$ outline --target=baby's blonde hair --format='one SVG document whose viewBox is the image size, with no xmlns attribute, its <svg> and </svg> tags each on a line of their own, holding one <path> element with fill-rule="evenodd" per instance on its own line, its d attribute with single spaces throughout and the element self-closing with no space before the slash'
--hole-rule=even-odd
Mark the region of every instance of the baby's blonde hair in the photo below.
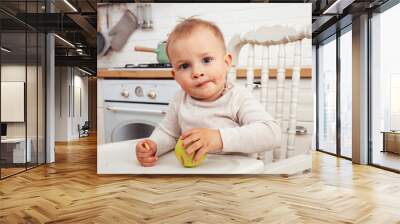
<svg viewBox="0 0 400 224">
<path fill-rule="evenodd" d="M 226 50 L 225 41 L 223 35 L 219 28 L 213 23 L 208 21 L 196 18 L 191 17 L 187 19 L 183 19 L 183 21 L 176 25 L 172 32 L 169 34 L 166 45 L 166 52 L 169 58 L 168 48 L 169 50 L 169 45 L 174 41 L 180 38 L 186 37 L 192 33 L 196 29 L 201 27 L 206 28 L 212 31 L 216 37 L 220 40 L 224 51 L 226 54 Z"/>
</svg>

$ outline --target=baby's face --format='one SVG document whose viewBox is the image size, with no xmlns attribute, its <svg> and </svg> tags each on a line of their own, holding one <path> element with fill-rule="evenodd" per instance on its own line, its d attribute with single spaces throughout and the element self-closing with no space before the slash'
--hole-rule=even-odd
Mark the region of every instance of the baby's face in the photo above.
<svg viewBox="0 0 400 224">
<path fill-rule="evenodd" d="M 199 27 L 193 31 L 193 33 L 186 37 L 175 39 L 169 47 L 169 58 L 173 68 L 172 73 L 175 79 L 184 91 L 197 100 L 206 101 L 213 101 L 219 98 L 225 86 L 226 79 L 226 75 L 231 64 L 232 59 L 230 54 L 225 54 L 222 42 L 214 35 L 212 31 L 206 28 Z"/>
</svg>

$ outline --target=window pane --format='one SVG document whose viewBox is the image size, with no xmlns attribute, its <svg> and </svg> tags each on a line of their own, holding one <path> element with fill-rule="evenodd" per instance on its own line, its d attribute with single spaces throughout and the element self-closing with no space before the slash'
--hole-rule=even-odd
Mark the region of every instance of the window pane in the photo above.
<svg viewBox="0 0 400 224">
<path fill-rule="evenodd" d="M 319 149 L 327 152 L 336 153 L 336 43 L 335 39 L 323 45 L 320 45 L 318 49 L 318 64 L 319 68 L 318 73 L 318 96 L 319 108 L 317 108 L 319 117 L 318 128 L 318 143 Z"/>
<path fill-rule="evenodd" d="M 341 131 L 341 145 L 340 149 L 343 156 L 351 158 L 352 156 L 352 34 L 351 29 L 350 31 L 340 36 L 340 70 L 341 68 L 340 77 L 340 109 Z"/>
<path fill-rule="evenodd" d="M 372 90 L 372 97 L 371 101 L 372 107 L 372 163 L 389 168 L 400 170 L 400 132 L 392 132 L 400 129 L 400 113 L 399 109 L 400 81 L 400 69 L 398 57 L 398 52 L 400 52 L 400 33 L 396 31 L 393 27 L 397 27 L 400 20 L 400 3 L 392 8 L 380 14 L 375 15 L 372 19 L 372 53 L 372 78 L 371 82 Z"/>
</svg>

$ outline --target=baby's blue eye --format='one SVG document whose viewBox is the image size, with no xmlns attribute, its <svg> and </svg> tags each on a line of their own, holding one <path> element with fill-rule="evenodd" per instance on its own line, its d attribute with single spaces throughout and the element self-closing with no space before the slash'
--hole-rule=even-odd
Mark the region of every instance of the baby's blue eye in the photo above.
<svg viewBox="0 0 400 224">
<path fill-rule="evenodd" d="M 189 64 L 185 63 L 178 66 L 180 67 L 177 68 L 181 69 L 185 69 L 189 67 Z"/>
<path fill-rule="evenodd" d="M 206 57 L 202 59 L 202 62 L 206 64 L 211 62 L 213 59 L 212 57 Z"/>
</svg>

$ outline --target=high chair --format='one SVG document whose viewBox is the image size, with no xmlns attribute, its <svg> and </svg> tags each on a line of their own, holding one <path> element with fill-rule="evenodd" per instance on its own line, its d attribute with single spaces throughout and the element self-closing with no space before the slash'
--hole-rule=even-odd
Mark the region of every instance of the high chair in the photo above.
<svg viewBox="0 0 400 224">
<path fill-rule="evenodd" d="M 264 26 L 252 31 L 242 34 L 237 34 L 232 37 L 228 44 L 228 52 L 232 54 L 233 60 L 232 66 L 228 74 L 228 80 L 232 82 L 239 82 L 237 76 L 241 69 L 238 62 L 239 58 L 239 54 L 244 47 L 248 46 L 247 57 L 247 64 L 245 69 L 246 75 L 245 85 L 260 99 L 260 102 L 265 108 L 275 119 L 281 127 L 282 135 L 282 142 L 281 147 L 261 153 L 249 155 L 263 161 L 265 165 L 265 174 L 284 174 L 289 175 L 311 169 L 311 154 L 308 152 L 311 147 L 311 135 L 308 142 L 307 149 L 300 152 L 296 151 L 296 133 L 298 94 L 300 78 L 301 64 L 301 53 L 302 41 L 306 38 L 311 38 L 311 32 L 310 27 L 300 28 L 277 25 L 278 26 Z M 276 86 L 271 85 L 271 70 L 273 58 L 276 61 L 275 65 L 277 69 L 276 80 Z M 255 83 L 255 62 L 258 57 L 261 70 L 260 81 Z M 286 50 L 290 45 L 294 46 L 293 63 L 288 63 L 287 60 Z M 290 65 L 292 72 L 291 79 L 286 79 L 287 72 Z M 274 91 L 275 97 L 269 95 L 267 91 L 275 87 Z M 284 91 L 284 85 L 290 85 L 289 91 Z M 261 50 L 261 54 L 255 54 L 256 50 Z M 273 55 L 273 50 L 277 50 L 277 54 Z M 288 93 L 288 100 L 284 100 Z"/>
</svg>

